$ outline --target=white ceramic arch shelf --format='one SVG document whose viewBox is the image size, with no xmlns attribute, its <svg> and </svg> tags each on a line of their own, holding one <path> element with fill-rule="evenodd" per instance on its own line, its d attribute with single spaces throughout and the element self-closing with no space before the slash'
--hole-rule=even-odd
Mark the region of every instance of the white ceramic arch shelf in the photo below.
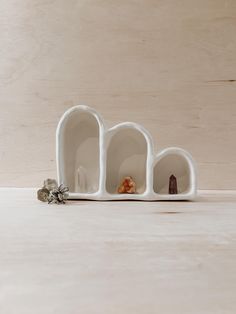
<svg viewBox="0 0 236 314">
<path fill-rule="evenodd" d="M 69 187 L 69 199 L 76 199 L 107 200 L 144 200 L 148 201 L 163 200 L 192 200 L 196 195 L 197 188 L 196 183 L 196 173 L 195 164 L 190 154 L 184 150 L 176 147 L 167 148 L 155 155 L 153 147 L 152 137 L 145 128 L 135 123 L 125 122 L 108 129 L 105 124 L 101 116 L 93 109 L 87 106 L 80 106 L 73 107 L 65 112 L 58 124 L 56 136 L 56 145 L 58 182 L 63 183 Z M 136 193 L 132 194 L 119 194 L 117 190 L 120 183 L 125 176 L 132 176 L 136 184 Z M 178 194 L 169 194 L 169 179 L 172 174 L 177 178 Z"/>
</svg>

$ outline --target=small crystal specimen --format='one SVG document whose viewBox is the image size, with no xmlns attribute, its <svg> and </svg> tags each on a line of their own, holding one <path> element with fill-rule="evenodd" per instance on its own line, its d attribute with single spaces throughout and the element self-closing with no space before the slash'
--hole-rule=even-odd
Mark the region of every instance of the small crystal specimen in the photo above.
<svg viewBox="0 0 236 314">
<path fill-rule="evenodd" d="M 49 190 L 50 191 L 54 189 L 58 188 L 58 185 L 56 180 L 55 179 L 51 179 L 49 178 L 45 180 L 44 183 L 43 189 L 44 188 L 45 188 Z"/>
<path fill-rule="evenodd" d="M 136 185 L 134 181 L 131 176 L 128 176 L 124 178 L 121 183 L 118 189 L 118 193 L 122 194 L 123 193 L 134 194 L 136 191 Z"/>
<path fill-rule="evenodd" d="M 49 194 L 50 194 L 49 190 L 43 187 L 44 188 L 39 189 L 37 192 L 37 196 L 38 200 L 42 201 L 43 202 L 47 202 L 48 200 Z"/>
<path fill-rule="evenodd" d="M 172 174 L 169 179 L 169 194 L 178 194 L 177 184 L 177 180 L 175 176 Z"/>
<path fill-rule="evenodd" d="M 79 166 L 75 174 L 75 190 L 76 192 L 85 193 L 88 191 L 87 182 L 87 171 L 83 166 Z"/>
<path fill-rule="evenodd" d="M 48 203 L 54 203 L 58 204 L 62 203 L 64 204 L 68 196 L 67 192 L 69 191 L 69 188 L 61 184 L 58 188 L 51 190 L 48 199 Z"/>
</svg>

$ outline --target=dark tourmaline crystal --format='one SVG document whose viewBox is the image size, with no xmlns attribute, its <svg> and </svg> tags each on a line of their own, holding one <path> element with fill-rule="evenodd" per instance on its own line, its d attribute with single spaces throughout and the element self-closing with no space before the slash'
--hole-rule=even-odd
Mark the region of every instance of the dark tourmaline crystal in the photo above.
<svg viewBox="0 0 236 314">
<path fill-rule="evenodd" d="M 169 179 L 169 194 L 178 194 L 177 184 L 177 180 L 175 176 L 172 174 Z"/>
</svg>

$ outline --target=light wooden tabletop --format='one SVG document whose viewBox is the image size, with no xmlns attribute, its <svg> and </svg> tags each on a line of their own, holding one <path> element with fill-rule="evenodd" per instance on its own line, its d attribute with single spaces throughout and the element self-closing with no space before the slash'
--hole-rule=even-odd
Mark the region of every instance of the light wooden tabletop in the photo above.
<svg viewBox="0 0 236 314">
<path fill-rule="evenodd" d="M 160 314 L 236 314 L 236 196 L 232 193 L 202 193 L 197 202 L 103 202 L 83 201 L 69 202 L 65 205 L 47 205 L 36 200 L 35 190 L 25 189 L 0 189 L 0 314 Z"/>
</svg>

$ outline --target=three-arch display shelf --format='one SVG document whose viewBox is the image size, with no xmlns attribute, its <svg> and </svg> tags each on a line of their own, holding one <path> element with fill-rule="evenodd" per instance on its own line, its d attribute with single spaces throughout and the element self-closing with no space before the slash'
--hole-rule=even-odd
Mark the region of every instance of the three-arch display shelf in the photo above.
<svg viewBox="0 0 236 314">
<path fill-rule="evenodd" d="M 192 200 L 196 195 L 197 188 L 196 183 L 196 171 L 193 159 L 189 153 L 182 149 L 174 147 L 164 149 L 156 155 L 154 152 L 152 137 L 145 128 L 135 123 L 127 122 L 121 123 L 109 129 L 106 126 L 101 116 L 93 109 L 87 106 L 80 105 L 71 108 L 65 112 L 58 124 L 56 136 L 56 146 L 57 162 L 58 182 L 64 184 L 69 187 L 69 199 L 76 199 L 107 200 L 144 200 L 148 201 L 163 200 Z M 122 179 L 127 176 L 131 176 L 134 180 L 136 184 L 136 193 L 132 194 L 119 194 L 117 189 Z M 169 178 L 172 174 L 177 178 L 178 194 L 169 194 Z"/>
</svg>

